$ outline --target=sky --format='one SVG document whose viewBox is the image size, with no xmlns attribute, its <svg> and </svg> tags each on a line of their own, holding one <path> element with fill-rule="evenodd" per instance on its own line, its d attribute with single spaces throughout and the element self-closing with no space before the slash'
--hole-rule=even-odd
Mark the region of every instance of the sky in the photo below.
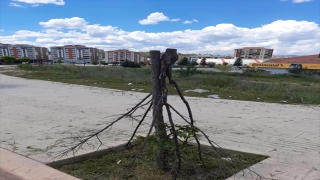
<svg viewBox="0 0 320 180">
<path fill-rule="evenodd" d="M 233 54 L 234 49 L 245 47 L 262 47 L 274 49 L 274 55 L 305 55 L 318 54 L 320 50 L 320 0 L 0 0 L 0 43 L 11 44 L 28 44 L 47 47 L 71 44 L 98 48 L 104 50 L 127 49 L 135 51 L 143 51 L 158 50 L 163 51 L 167 48 L 176 48 L 181 53 Z"/>
</svg>

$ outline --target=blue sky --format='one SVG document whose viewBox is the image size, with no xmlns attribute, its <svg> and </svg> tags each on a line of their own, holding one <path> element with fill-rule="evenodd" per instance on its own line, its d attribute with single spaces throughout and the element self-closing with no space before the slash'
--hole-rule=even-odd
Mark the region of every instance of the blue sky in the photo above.
<svg viewBox="0 0 320 180">
<path fill-rule="evenodd" d="M 0 0 L 0 42 L 12 44 L 23 43 L 46 47 L 69 44 L 81 44 L 106 50 L 119 49 L 127 49 L 139 51 L 148 51 L 152 49 L 163 50 L 168 47 L 177 48 L 179 52 L 190 53 L 233 54 L 233 49 L 247 46 L 259 46 L 276 49 L 274 53 L 280 55 L 293 54 L 297 55 L 316 54 L 320 52 L 320 0 L 89 0 Z"/>
</svg>

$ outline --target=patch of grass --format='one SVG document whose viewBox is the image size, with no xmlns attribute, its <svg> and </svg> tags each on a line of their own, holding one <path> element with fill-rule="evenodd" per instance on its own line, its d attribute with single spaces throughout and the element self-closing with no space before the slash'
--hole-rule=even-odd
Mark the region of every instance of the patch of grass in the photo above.
<svg viewBox="0 0 320 180">
<path fill-rule="evenodd" d="M 117 151 L 111 151 L 103 156 L 94 158 L 90 158 L 86 160 L 72 164 L 60 166 L 53 166 L 54 168 L 84 180 L 91 180 L 93 179 L 98 180 L 107 179 L 113 180 L 132 179 L 155 180 L 166 180 L 173 179 L 173 172 L 169 170 L 165 171 L 157 169 L 155 164 L 156 160 L 156 146 L 152 142 L 149 142 L 131 168 L 130 164 L 141 148 L 141 143 L 127 150 Z M 190 145 L 184 145 L 186 146 L 181 146 L 182 168 L 178 175 L 178 179 L 184 180 L 205 179 L 225 179 L 242 170 L 267 158 L 266 156 L 259 155 L 227 150 L 222 150 L 226 156 L 225 158 L 219 158 L 214 150 L 210 147 L 202 145 L 204 166 L 199 159 L 196 146 Z M 174 149 L 170 147 L 167 159 L 174 159 Z M 232 163 L 229 159 L 229 157 L 235 160 Z"/>
<path fill-rule="evenodd" d="M 221 98 L 226 99 L 254 101 L 271 102 L 287 101 L 287 103 L 296 104 L 320 104 L 320 80 L 318 77 L 298 74 L 270 74 L 258 71 L 246 71 L 243 73 L 222 73 L 206 71 L 196 71 L 194 75 L 185 77 L 180 76 L 181 71 L 173 71 L 173 77 L 179 85 L 182 91 L 199 88 L 209 90 L 209 93 L 183 93 L 187 96 L 206 97 L 212 94 L 218 94 Z M 6 72 L 6 74 L 24 78 L 48 80 L 53 81 L 92 86 L 117 89 L 128 91 L 132 89 L 145 89 L 141 92 L 151 92 L 152 87 L 151 78 L 151 68 L 134 68 L 111 67 L 107 66 L 99 67 L 63 65 L 39 66 L 22 65 L 18 67 L 25 71 L 13 72 Z M 173 86 L 168 86 L 169 94 L 177 95 L 176 91 Z M 128 83 L 134 84 L 130 87 Z"/>
</svg>

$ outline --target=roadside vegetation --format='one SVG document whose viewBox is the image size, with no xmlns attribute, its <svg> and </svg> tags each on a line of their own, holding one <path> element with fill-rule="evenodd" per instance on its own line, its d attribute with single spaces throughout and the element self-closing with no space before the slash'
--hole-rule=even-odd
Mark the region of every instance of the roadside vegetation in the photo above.
<svg viewBox="0 0 320 180">
<path fill-rule="evenodd" d="M 190 68 L 191 73 L 187 75 L 184 69 L 173 71 L 173 77 L 179 85 L 182 91 L 196 89 L 202 89 L 209 90 L 209 92 L 201 93 L 189 92 L 183 94 L 187 96 L 206 97 L 212 94 L 216 94 L 225 99 L 241 100 L 267 102 L 278 102 L 294 104 L 320 104 L 320 80 L 319 76 L 314 76 L 299 74 L 278 74 L 274 75 L 259 71 L 245 71 L 241 73 L 201 71 Z M 6 72 L 6 74 L 14 76 L 32 79 L 37 79 L 75 84 L 79 84 L 98 87 L 118 89 L 126 91 L 130 91 L 133 89 L 139 89 L 143 92 L 151 93 L 151 70 L 149 67 L 135 68 L 125 68 L 117 66 L 76 66 L 68 65 L 32 66 L 27 64 L 17 66 L 21 71 Z M 169 94 L 176 94 L 176 91 L 169 85 Z M 127 84 L 132 83 L 132 85 Z"/>
</svg>

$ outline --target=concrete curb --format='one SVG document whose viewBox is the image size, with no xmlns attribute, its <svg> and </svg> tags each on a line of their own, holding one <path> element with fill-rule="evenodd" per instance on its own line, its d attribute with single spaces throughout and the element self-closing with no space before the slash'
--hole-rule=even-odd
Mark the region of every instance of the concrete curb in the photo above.
<svg viewBox="0 0 320 180">
<path fill-rule="evenodd" d="M 77 178 L 72 176 L 65 173 L 59 171 L 39 162 L 28 158 L 23 156 L 9 151 L 4 149 L 0 148 L 0 180 L 32 180 L 55 179 L 80 180 Z"/>
<path fill-rule="evenodd" d="M 116 146 L 101 150 L 96 151 L 89 153 L 84 154 L 60 160 L 46 163 L 46 165 L 51 166 L 61 166 L 69 164 L 75 163 L 86 160 L 92 158 L 101 156 L 109 152 L 114 151 L 118 151 L 123 150 L 126 144 L 127 143 Z M 139 143 L 137 141 L 133 141 L 132 143 L 131 141 L 131 145 L 135 145 Z"/>
</svg>

